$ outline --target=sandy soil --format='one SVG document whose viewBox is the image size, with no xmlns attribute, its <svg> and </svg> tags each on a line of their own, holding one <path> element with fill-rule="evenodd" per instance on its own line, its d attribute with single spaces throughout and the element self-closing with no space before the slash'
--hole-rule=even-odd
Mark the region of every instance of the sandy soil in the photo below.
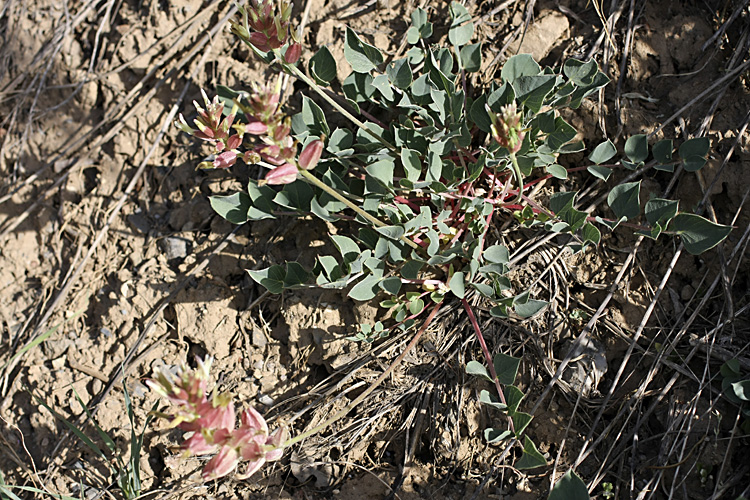
<svg viewBox="0 0 750 500">
<path fill-rule="evenodd" d="M 308 248 L 329 245 L 326 224 L 314 220 L 262 221 L 234 227 L 213 213 L 206 195 L 230 192 L 258 171 L 241 165 L 228 172 L 194 170 L 207 152 L 173 127 L 176 112 L 192 113 L 190 101 L 219 84 L 237 89 L 270 76 L 227 31 L 231 3 L 222 1 L 7 0 L 0 9 L 0 470 L 7 484 L 32 486 L 88 499 L 121 496 L 105 463 L 38 402 L 38 398 L 97 438 L 82 409 L 85 404 L 127 457 L 130 434 L 122 383 L 132 397 L 139 428 L 157 398 L 142 383 L 155 369 L 213 355 L 217 383 L 263 411 L 273 425 L 284 420 L 296 430 L 309 428 L 346 403 L 334 395 L 372 381 L 404 346 L 405 335 L 368 346 L 347 340 L 356 324 L 377 318 L 382 309 L 354 303 L 338 292 L 306 291 L 268 297 L 244 271 L 290 260 L 311 259 Z M 638 132 L 678 141 L 705 134 L 713 141 L 710 163 L 698 174 L 648 171 L 642 178 L 645 198 L 668 193 L 685 207 L 705 207 L 709 216 L 736 228 L 724 244 L 703 256 L 676 255 L 676 240 L 642 241 L 626 231 L 606 236 L 600 248 L 574 257 L 553 240 L 521 259 L 513 269 L 513 282 L 529 284 L 542 273 L 536 292 L 553 302 L 545 316 L 526 322 L 502 322 L 480 315 L 492 347 L 522 357 L 521 378 L 534 419 L 528 431 L 551 465 L 523 474 L 499 459 L 503 448 L 486 445 L 481 434 L 493 417 L 475 401 L 482 385 L 466 377 L 461 367 L 480 352 L 458 308 L 449 309 L 393 379 L 347 422 L 306 441 L 248 481 L 199 482 L 203 458 L 180 459 L 177 434 L 159 421 L 147 428 L 141 460 L 144 492 L 160 498 L 484 498 L 525 499 L 546 497 L 550 484 L 586 453 L 576 470 L 600 499 L 606 482 L 623 498 L 736 498 L 750 483 L 746 440 L 736 408 L 720 396 L 720 364 L 737 356 L 747 374 L 749 264 L 747 254 L 750 84 L 748 80 L 750 17 L 744 1 L 603 2 L 607 31 L 592 3 L 584 0 L 490 1 L 467 3 L 483 45 L 483 65 L 474 85 L 488 85 L 510 54 L 531 53 L 545 65 L 557 66 L 569 57 L 596 57 L 613 83 L 568 118 L 592 145 L 608 136 L 621 148 L 625 138 Z M 304 59 L 324 44 L 342 62 L 344 26 L 350 26 L 389 55 L 399 52 L 414 2 L 310 0 L 294 7 L 298 23 L 307 6 Z M 558 381 L 550 382 L 560 360 L 589 317 L 606 299 L 609 303 L 592 336 L 591 351 L 604 357 L 609 368 L 600 380 L 586 382 L 591 360 L 583 354 Z M 423 1 L 436 25 L 436 39 L 446 34 L 447 3 Z M 591 187 L 591 178 L 577 176 L 545 187 L 540 196 L 564 189 Z M 514 251 L 534 236 L 497 220 Z M 293 109 L 305 87 L 289 82 L 287 103 Z M 603 193 L 601 185 L 591 191 L 590 202 Z M 572 154 L 569 166 L 584 159 Z"/>
</svg>

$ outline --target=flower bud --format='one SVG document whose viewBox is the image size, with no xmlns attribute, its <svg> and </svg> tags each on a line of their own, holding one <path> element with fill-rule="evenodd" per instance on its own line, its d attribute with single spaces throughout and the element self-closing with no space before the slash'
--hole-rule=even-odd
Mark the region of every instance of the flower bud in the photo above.
<svg viewBox="0 0 750 500">
<path fill-rule="evenodd" d="M 221 169 L 229 168 L 236 163 L 237 154 L 233 151 L 225 151 L 216 157 L 213 163 L 214 168 Z"/>
<path fill-rule="evenodd" d="M 253 32 L 249 38 L 249 42 L 259 50 L 262 52 L 269 52 L 272 48 L 269 38 L 265 33 L 257 32 Z"/>
<path fill-rule="evenodd" d="M 320 140 L 314 140 L 306 146 L 300 154 L 298 162 L 302 169 L 309 170 L 315 167 L 318 163 L 321 157 L 324 145 L 324 143 Z"/>
<path fill-rule="evenodd" d="M 284 58 L 287 63 L 292 64 L 296 63 L 300 59 L 301 53 L 301 44 L 297 42 L 290 44 L 284 55 Z"/>
<path fill-rule="evenodd" d="M 265 183 L 272 185 L 277 185 L 290 184 L 296 180 L 298 172 L 297 166 L 290 163 L 285 164 L 275 168 L 265 175 Z"/>
<path fill-rule="evenodd" d="M 241 136 L 237 134 L 230 136 L 227 140 L 227 149 L 236 149 L 241 146 L 242 140 Z"/>
<path fill-rule="evenodd" d="M 494 113 L 487 104 L 485 107 L 491 119 L 491 134 L 494 140 L 500 145 L 508 149 L 511 153 L 515 153 L 520 150 L 525 134 L 521 121 L 523 116 L 522 112 L 517 111 L 516 103 L 514 102 L 508 105 L 503 106 L 498 114 Z"/>
</svg>

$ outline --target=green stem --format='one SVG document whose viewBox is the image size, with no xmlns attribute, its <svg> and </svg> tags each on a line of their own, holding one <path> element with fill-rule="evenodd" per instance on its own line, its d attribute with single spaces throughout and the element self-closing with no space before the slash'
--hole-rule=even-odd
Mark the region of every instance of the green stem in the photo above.
<svg viewBox="0 0 750 500">
<path fill-rule="evenodd" d="M 517 196 L 513 203 L 513 204 L 517 204 L 521 200 L 523 196 L 523 176 L 519 167 L 515 153 L 511 152 L 510 154 L 511 162 L 514 174 L 516 178 L 518 185 L 518 191 Z"/>
<path fill-rule="evenodd" d="M 385 146 L 392 151 L 397 153 L 398 149 L 386 140 L 379 134 L 373 130 L 349 112 L 320 88 L 320 86 L 306 75 L 298 68 L 294 65 L 286 63 L 279 52 L 275 51 L 277 59 L 283 66 L 297 77 L 303 81 L 327 102 L 351 121 Z"/>
<path fill-rule="evenodd" d="M 340 201 L 359 215 L 378 227 L 385 227 L 388 225 L 383 222 L 362 209 L 353 203 L 351 201 L 336 190 L 323 182 L 310 172 L 301 168 L 297 170 L 308 182 L 318 187 L 336 199 Z M 420 248 L 418 244 L 402 235 L 399 239 L 415 249 L 419 249 Z"/>
<path fill-rule="evenodd" d="M 348 405 L 323 423 L 311 429 L 288 440 L 281 446 L 285 448 L 305 439 L 321 431 L 345 416 L 371 394 L 393 371 L 403 360 L 408 353 L 413 349 L 436 315 L 440 308 L 443 302 L 438 302 L 434 306 L 430 313 L 416 334 L 402 352 L 388 367 L 378 378 L 376 381 Z"/>
</svg>

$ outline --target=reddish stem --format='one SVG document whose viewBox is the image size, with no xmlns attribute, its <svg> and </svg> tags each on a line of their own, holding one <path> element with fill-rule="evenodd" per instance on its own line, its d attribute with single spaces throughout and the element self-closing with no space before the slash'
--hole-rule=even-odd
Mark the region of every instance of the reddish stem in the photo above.
<svg viewBox="0 0 750 500">
<path fill-rule="evenodd" d="M 467 300 L 462 298 L 462 304 L 468 315 L 471 323 L 481 347 L 482 351 L 487 363 L 490 375 L 495 384 L 501 403 L 507 406 L 506 400 L 500 383 L 496 373 L 490 353 L 479 326 L 476 318 Z M 511 416 L 507 417 L 509 424 L 510 430 L 515 433 L 513 422 Z"/>
<path fill-rule="evenodd" d="M 395 198 L 394 196 L 394 201 L 400 203 L 405 204 L 414 210 L 420 211 L 419 210 L 419 206 L 418 206 L 410 201 L 410 200 L 406 199 L 401 196 L 396 196 Z"/>
</svg>

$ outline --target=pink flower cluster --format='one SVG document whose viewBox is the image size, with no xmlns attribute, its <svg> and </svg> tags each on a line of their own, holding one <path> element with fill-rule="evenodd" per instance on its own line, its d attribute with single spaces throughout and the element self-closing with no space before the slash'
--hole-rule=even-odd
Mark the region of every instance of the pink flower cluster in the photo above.
<svg viewBox="0 0 750 500">
<path fill-rule="evenodd" d="M 230 393 L 214 394 L 209 400 L 207 387 L 212 359 L 208 357 L 205 362 L 197 359 L 198 368 L 191 371 L 182 366 L 176 377 L 165 371 L 157 371 L 155 379 L 145 382 L 157 393 L 169 399 L 175 409 L 171 414 L 157 413 L 162 417 L 168 418 L 173 426 L 193 434 L 181 445 L 187 455 L 200 455 L 218 452 L 203 469 L 203 480 L 215 479 L 232 473 L 241 461 L 248 462 L 245 471 L 237 476 L 238 480 L 248 478 L 267 461 L 279 460 L 283 453 L 283 444 L 286 439 L 286 432 L 282 427 L 270 434 L 266 423 L 262 416 L 250 406 L 240 414 L 240 426 L 236 427 L 234 405 Z"/>
<path fill-rule="evenodd" d="M 493 138 L 497 143 L 506 148 L 512 153 L 516 153 L 520 150 L 525 134 L 522 123 L 522 112 L 517 111 L 516 102 L 502 107 L 499 113 L 494 113 L 487 104 L 485 106 L 491 120 L 491 134 Z"/>
<path fill-rule="evenodd" d="M 310 141 L 296 159 L 298 143 L 291 135 L 291 119 L 280 111 L 279 106 L 280 95 L 278 85 L 274 88 L 270 85 L 255 85 L 252 94 L 246 96 L 246 103 L 236 99 L 231 112 L 226 118 L 222 119 L 224 105 L 217 96 L 211 102 L 202 90 L 205 108 L 194 102 L 199 116 L 194 121 L 196 129 L 191 128 L 181 113 L 176 125 L 186 133 L 215 145 L 216 158 L 211 162 L 207 161 L 199 164 L 199 168 L 229 168 L 241 157 L 247 164 L 254 164 L 263 160 L 272 166 L 272 170 L 265 176 L 264 184 L 288 184 L 296 180 L 299 169 L 309 170 L 315 167 L 319 161 L 324 147 L 323 141 L 318 139 Z M 258 144 L 245 151 L 241 151 L 245 134 L 258 137 Z M 247 123 L 233 123 L 239 108 L 247 118 Z M 230 135 L 230 128 L 236 132 Z"/>
<path fill-rule="evenodd" d="M 252 45 L 260 51 L 265 52 L 281 48 L 291 37 L 291 41 L 284 55 L 284 60 L 288 63 L 292 64 L 297 62 L 301 54 L 301 44 L 295 40 L 294 33 L 290 28 L 290 21 L 292 6 L 290 0 L 250 0 L 248 5 L 238 5 L 239 12 L 242 17 L 242 23 L 235 20 L 230 20 L 232 32 L 246 42 Z"/>
<path fill-rule="evenodd" d="M 205 109 L 199 105 L 197 101 L 193 101 L 199 116 L 193 121 L 197 129 L 190 127 L 181 112 L 176 125 L 183 131 L 197 138 L 210 142 L 215 145 L 216 157 L 213 162 L 202 162 L 198 168 L 228 168 L 235 163 L 238 155 L 238 148 L 242 145 L 243 135 L 242 131 L 229 135 L 236 115 L 237 107 L 233 106 L 231 113 L 226 117 L 222 119 L 224 109 L 224 105 L 216 95 L 211 102 L 203 89 L 201 91 L 205 105 Z"/>
</svg>

